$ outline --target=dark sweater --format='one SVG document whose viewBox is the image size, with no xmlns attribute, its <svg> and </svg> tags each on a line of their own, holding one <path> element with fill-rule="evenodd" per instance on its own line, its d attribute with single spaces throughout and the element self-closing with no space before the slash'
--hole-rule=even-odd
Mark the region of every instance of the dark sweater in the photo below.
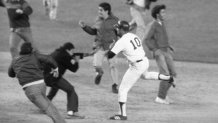
<svg viewBox="0 0 218 123">
<path fill-rule="evenodd" d="M 17 28 L 30 27 L 29 19 L 29 15 L 32 14 L 33 11 L 30 5 L 25 1 L 17 3 L 15 5 L 13 4 L 6 4 L 7 11 L 9 20 L 10 28 Z M 23 13 L 22 14 L 16 13 L 16 10 L 19 9 L 23 10 Z"/>
<path fill-rule="evenodd" d="M 145 39 L 147 47 L 151 50 L 154 51 L 158 49 L 164 49 L 170 47 L 169 42 L 168 36 L 165 25 L 164 24 L 163 22 L 162 25 L 156 21 L 153 21 L 151 24 L 150 28 L 147 35 Z"/>
<path fill-rule="evenodd" d="M 115 31 L 114 29 L 114 25 L 117 24 L 119 19 L 115 16 L 114 15 L 110 15 L 107 19 L 103 20 L 102 18 L 98 18 L 96 21 L 95 25 L 91 27 L 90 26 L 86 26 L 82 29 L 86 32 L 91 35 L 96 35 L 96 37 L 95 41 L 96 41 L 98 46 L 103 47 L 104 50 L 108 50 L 111 43 L 113 43 L 113 40 L 117 41 L 117 36 Z"/>
<path fill-rule="evenodd" d="M 23 55 L 22 55 L 18 57 L 13 60 L 11 65 L 10 66 L 8 71 L 8 75 L 11 77 L 17 77 L 19 81 L 19 84 L 22 86 L 29 83 L 39 80 L 43 79 L 43 72 L 41 68 L 41 64 L 45 64 L 45 63 L 52 67 L 52 68 L 56 68 L 57 66 L 56 62 L 49 56 L 36 53 L 33 54 Z"/>
<path fill-rule="evenodd" d="M 53 53 L 52 51 L 51 56 L 56 62 L 58 64 L 59 76 L 58 78 L 54 78 L 50 73 L 49 71 L 51 70 L 50 66 L 46 65 L 44 67 L 44 75 L 45 81 L 47 85 L 51 85 L 58 81 L 64 74 L 67 71 L 65 70 L 70 70 L 71 72 L 75 72 L 77 71 L 79 67 L 79 63 L 77 62 L 76 61 L 73 65 L 71 62 L 72 58 L 73 59 L 75 58 L 69 54 L 64 50 L 66 49 L 58 48 L 60 49 L 56 49 Z"/>
</svg>

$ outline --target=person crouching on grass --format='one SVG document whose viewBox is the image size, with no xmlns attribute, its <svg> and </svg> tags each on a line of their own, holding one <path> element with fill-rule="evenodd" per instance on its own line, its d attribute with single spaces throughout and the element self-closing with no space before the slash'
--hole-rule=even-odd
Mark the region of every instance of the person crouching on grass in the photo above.
<svg viewBox="0 0 218 123">
<path fill-rule="evenodd" d="M 74 119 L 83 119 L 86 117 L 84 116 L 79 115 L 78 111 L 79 103 L 78 96 L 75 90 L 73 85 L 71 85 L 69 81 L 68 81 L 62 76 L 65 74 L 66 70 L 70 70 L 72 72 L 77 72 L 77 71 L 79 68 L 79 59 L 81 59 L 84 57 L 90 55 L 87 53 L 75 53 L 74 50 L 74 45 L 70 42 L 66 42 L 68 43 L 64 43 L 60 48 L 58 48 L 49 55 L 55 60 L 58 65 L 59 75 L 57 78 L 53 77 L 53 76 L 50 72 L 51 67 L 49 65 L 45 64 L 44 67 L 44 78 L 47 85 L 48 86 L 52 87 L 51 88 L 47 96 L 51 101 L 55 96 L 60 88 L 62 90 L 67 93 L 67 118 Z"/>
<path fill-rule="evenodd" d="M 23 43 L 20 49 L 19 56 L 14 58 L 8 70 L 8 73 L 9 77 L 13 77 L 11 78 L 17 77 L 17 78 L 25 93 L 25 94 L 30 101 L 43 111 L 52 119 L 54 123 L 66 123 L 65 121 L 59 113 L 57 109 L 50 101 L 46 96 L 46 86 L 43 79 L 43 72 L 41 69 L 41 63 L 46 63 L 53 67 L 51 72 L 52 76 L 57 77 L 58 77 L 58 68 L 56 62 L 49 56 L 44 55 L 33 52 L 32 51 L 33 49 L 31 43 L 26 42 L 24 43 Z"/>
</svg>

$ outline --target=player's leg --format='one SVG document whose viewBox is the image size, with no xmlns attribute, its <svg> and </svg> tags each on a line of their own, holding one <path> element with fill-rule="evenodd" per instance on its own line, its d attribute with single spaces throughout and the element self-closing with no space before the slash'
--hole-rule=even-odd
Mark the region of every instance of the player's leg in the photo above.
<svg viewBox="0 0 218 123">
<path fill-rule="evenodd" d="M 138 65 L 130 66 L 129 68 L 124 75 L 120 85 L 119 88 L 118 95 L 119 107 L 119 111 L 118 115 L 117 115 L 110 117 L 110 119 L 115 120 L 127 120 L 126 104 L 127 100 L 127 96 L 129 91 L 132 87 L 137 81 L 140 77 L 143 72 L 144 70 L 145 72 L 146 67 L 146 63 L 144 62 L 139 63 Z"/>
<path fill-rule="evenodd" d="M 149 80 L 147 79 L 152 80 L 170 80 L 171 78 L 171 76 L 158 73 L 159 72 L 149 72 L 148 70 L 149 66 L 149 62 L 147 58 L 142 59 L 146 62 L 147 66 L 145 72 L 141 75 L 141 79 Z"/>
<path fill-rule="evenodd" d="M 171 54 L 169 50 L 165 53 L 165 58 L 168 70 L 170 75 L 174 77 L 176 77 L 177 74 L 176 73 L 174 64 L 172 55 Z M 174 81 L 173 81 L 169 83 L 171 84 L 169 85 L 168 85 L 166 90 L 168 91 L 172 85 L 174 88 L 176 86 Z"/>
<path fill-rule="evenodd" d="M 50 18 L 52 20 L 56 19 L 57 14 L 58 0 L 51 0 L 51 5 Z"/>
<path fill-rule="evenodd" d="M 96 72 L 95 83 L 96 84 L 98 85 L 99 83 L 100 85 L 101 79 L 104 73 L 102 67 L 103 62 L 104 58 L 104 53 L 105 53 L 102 48 L 98 49 L 97 49 L 96 53 L 94 55 L 93 61 L 93 65 L 95 69 Z"/>
<path fill-rule="evenodd" d="M 33 50 L 33 51 L 38 52 L 39 52 L 38 47 L 37 49 L 36 43 L 33 39 L 32 32 L 30 28 L 31 27 L 26 27 L 28 28 L 20 28 L 16 29 L 16 33 L 26 42 L 30 42 L 32 44 Z"/>
<path fill-rule="evenodd" d="M 157 65 L 161 74 L 168 75 L 169 75 L 169 73 L 166 62 L 165 56 L 163 51 L 159 50 L 155 52 L 155 57 Z M 169 80 L 162 80 L 159 85 L 158 96 L 156 99 L 156 101 L 157 103 L 158 101 L 157 100 L 162 100 L 160 101 L 159 102 L 165 102 L 163 104 L 169 104 L 169 103 L 168 101 L 167 103 L 165 99 L 170 86 L 172 85 L 169 82 Z"/>
<path fill-rule="evenodd" d="M 172 54 L 173 54 L 171 50 L 169 48 L 165 56 L 167 65 L 170 75 L 171 75 L 175 77 L 177 76 L 177 74 L 175 68 L 175 64 L 174 63 Z"/>
<path fill-rule="evenodd" d="M 46 87 L 44 83 L 43 84 L 39 84 L 30 86 L 25 89 L 25 93 L 29 100 L 42 110 L 52 119 L 54 123 L 66 123 L 65 121 L 59 113 L 57 109 L 49 100 L 46 96 L 45 94 L 46 92 Z"/>
<path fill-rule="evenodd" d="M 51 87 L 47 95 L 47 98 L 51 101 L 56 95 L 59 89 L 55 87 Z"/>
<path fill-rule="evenodd" d="M 50 6 L 49 8 L 50 4 L 49 0 L 43 0 L 43 5 L 45 8 L 45 15 L 49 15 L 50 11 Z"/>
<path fill-rule="evenodd" d="M 117 61 L 116 57 L 113 58 L 108 60 L 109 64 L 110 74 L 112 78 L 113 83 L 112 88 L 112 92 L 114 93 L 118 93 L 118 80 L 119 82 L 118 77 L 118 71 L 116 67 Z"/>
<path fill-rule="evenodd" d="M 16 58 L 14 57 L 18 56 L 19 52 L 18 54 L 18 48 L 21 41 L 21 39 L 19 35 L 15 32 L 13 31 L 15 30 L 11 30 L 9 38 L 9 43 L 10 51 L 12 58 Z"/>
<path fill-rule="evenodd" d="M 71 83 L 69 82 L 65 79 L 64 78 L 60 78 L 58 82 L 54 85 L 57 87 L 67 93 L 67 114 L 69 117 L 67 118 L 72 118 L 83 119 L 84 117 L 85 116 L 80 116 L 78 113 L 78 109 L 79 105 L 78 96 L 75 90 L 73 85 L 69 84 Z"/>
</svg>

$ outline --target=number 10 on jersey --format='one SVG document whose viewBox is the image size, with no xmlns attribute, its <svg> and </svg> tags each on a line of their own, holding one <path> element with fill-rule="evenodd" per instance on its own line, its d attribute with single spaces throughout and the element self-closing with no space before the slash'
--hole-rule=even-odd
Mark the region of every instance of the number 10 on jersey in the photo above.
<svg viewBox="0 0 218 123">
<path fill-rule="evenodd" d="M 141 41 L 136 37 L 135 36 L 134 40 L 130 40 L 130 42 L 132 45 L 135 51 L 138 47 L 141 47 Z"/>
</svg>

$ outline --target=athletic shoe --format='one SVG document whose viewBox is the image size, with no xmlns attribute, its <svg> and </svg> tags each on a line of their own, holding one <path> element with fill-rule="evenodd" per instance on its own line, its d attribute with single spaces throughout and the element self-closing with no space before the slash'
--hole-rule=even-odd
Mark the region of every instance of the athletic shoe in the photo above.
<svg viewBox="0 0 218 123">
<path fill-rule="evenodd" d="M 78 114 L 80 113 L 76 112 L 74 112 L 73 115 L 69 115 L 68 113 L 66 119 L 84 119 L 86 117 Z"/>
<path fill-rule="evenodd" d="M 98 85 L 99 85 L 102 77 L 102 75 L 98 73 L 95 78 L 95 84 Z"/>
<path fill-rule="evenodd" d="M 114 83 L 112 86 L 112 92 L 116 94 L 118 93 L 117 84 Z"/>
<path fill-rule="evenodd" d="M 113 120 L 127 120 L 127 116 L 117 115 L 111 117 L 108 119 Z"/>
<path fill-rule="evenodd" d="M 169 105 L 170 104 L 167 100 L 159 98 L 160 97 L 156 97 L 155 102 L 157 103 Z"/>
</svg>

